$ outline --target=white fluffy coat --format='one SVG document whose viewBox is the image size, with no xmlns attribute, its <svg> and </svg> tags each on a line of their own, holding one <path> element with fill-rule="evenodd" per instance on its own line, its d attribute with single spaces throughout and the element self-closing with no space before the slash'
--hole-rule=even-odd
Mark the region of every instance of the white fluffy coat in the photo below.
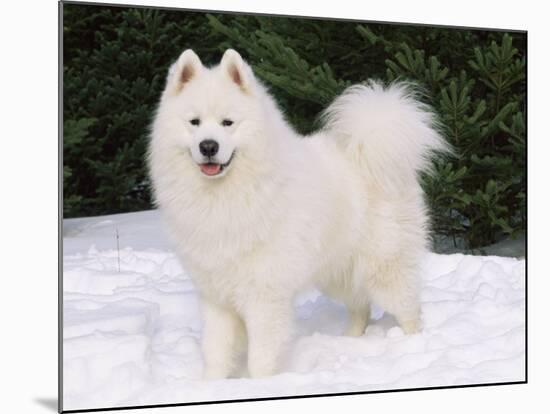
<svg viewBox="0 0 550 414">
<path fill-rule="evenodd" d="M 347 305 L 350 313 L 349 335 L 362 335 L 368 322 L 370 303 L 375 303 L 394 315 L 404 330 L 409 333 L 420 329 L 417 265 L 427 248 L 428 216 L 417 174 L 429 168 L 430 154 L 447 146 L 434 128 L 434 119 L 430 110 L 416 99 L 409 86 L 399 82 L 386 87 L 376 83 L 352 86 L 326 110 L 324 129 L 313 135 L 301 139 L 287 123 L 272 98 L 237 52 L 228 49 L 218 66 L 205 69 L 193 51 L 186 50 L 171 69 L 153 126 L 149 159 L 156 200 L 164 215 L 184 267 L 194 279 L 202 298 L 204 374 L 208 378 L 223 378 L 235 373 L 237 357 L 248 346 L 248 371 L 253 378 L 276 373 L 283 353 L 292 336 L 293 300 L 295 295 L 313 284 Z M 197 145 L 207 137 L 219 143 L 218 163 L 231 163 L 218 177 L 205 176 L 200 169 L 201 155 Z M 233 126 L 221 126 L 222 119 L 232 119 Z M 200 126 L 191 125 L 190 119 L 200 119 Z"/>
</svg>

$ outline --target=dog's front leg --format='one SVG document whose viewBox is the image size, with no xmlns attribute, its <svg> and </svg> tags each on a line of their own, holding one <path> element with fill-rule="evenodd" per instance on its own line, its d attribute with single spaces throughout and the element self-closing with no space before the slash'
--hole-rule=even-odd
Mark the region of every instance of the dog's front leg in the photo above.
<svg viewBox="0 0 550 414">
<path fill-rule="evenodd" d="M 269 297 L 256 297 L 253 302 L 248 304 L 246 308 L 244 317 L 248 336 L 248 368 L 250 376 L 254 378 L 273 375 L 279 367 L 281 357 L 290 341 L 292 330 L 292 301 L 290 298 L 273 300 Z"/>
<path fill-rule="evenodd" d="M 204 362 L 204 368 L 203 377 L 206 379 L 219 379 L 228 377 L 234 370 L 239 353 L 243 350 L 246 338 L 244 328 L 242 321 L 234 311 L 203 298 L 201 303 L 203 320 L 202 346 Z"/>
</svg>

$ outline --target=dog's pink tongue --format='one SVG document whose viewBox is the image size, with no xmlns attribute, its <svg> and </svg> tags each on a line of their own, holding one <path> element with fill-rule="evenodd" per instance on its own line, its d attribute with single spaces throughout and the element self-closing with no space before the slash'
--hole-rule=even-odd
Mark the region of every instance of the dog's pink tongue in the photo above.
<svg viewBox="0 0 550 414">
<path fill-rule="evenodd" d="M 201 164 L 200 166 L 201 170 L 204 174 L 209 175 L 209 176 L 218 174 L 220 172 L 221 166 L 220 164 L 210 163 L 206 164 Z"/>
</svg>

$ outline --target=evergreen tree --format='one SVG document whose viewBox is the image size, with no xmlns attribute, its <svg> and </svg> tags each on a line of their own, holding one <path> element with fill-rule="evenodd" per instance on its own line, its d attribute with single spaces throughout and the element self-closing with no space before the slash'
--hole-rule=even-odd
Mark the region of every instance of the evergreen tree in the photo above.
<svg viewBox="0 0 550 414">
<path fill-rule="evenodd" d="M 460 247 L 476 248 L 525 231 L 526 211 L 526 78 L 526 36 L 520 33 L 391 25 L 296 18 L 195 13 L 191 12 L 73 5 L 64 5 L 64 213 L 65 217 L 137 210 L 152 207 L 144 159 L 149 127 L 169 66 L 185 48 L 193 48 L 206 65 L 217 63 L 226 47 L 235 48 L 247 59 L 256 73 L 272 91 L 288 119 L 299 132 L 308 133 L 318 128 L 316 120 L 322 109 L 349 85 L 373 78 L 388 82 L 404 78 L 414 82 L 424 91 L 424 98 L 438 114 L 442 132 L 456 150 L 456 156 L 437 161 L 434 176 L 422 177 L 433 217 L 433 229 L 437 234 L 452 236 Z"/>
</svg>

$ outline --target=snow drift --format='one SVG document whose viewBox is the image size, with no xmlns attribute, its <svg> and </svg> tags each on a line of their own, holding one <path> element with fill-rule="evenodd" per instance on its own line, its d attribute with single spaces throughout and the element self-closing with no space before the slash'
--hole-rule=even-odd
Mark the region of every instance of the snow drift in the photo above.
<svg viewBox="0 0 550 414">
<path fill-rule="evenodd" d="M 518 381 L 525 380 L 525 261 L 511 258 L 428 254 L 422 265 L 423 286 L 421 296 L 423 330 L 418 334 L 405 336 L 392 317 L 375 308 L 365 335 L 358 339 L 341 336 L 348 320 L 344 307 L 315 291 L 305 292 L 296 302 L 298 334 L 286 359 L 283 373 L 272 377 L 254 380 L 244 377 L 213 381 L 201 381 L 202 365 L 200 346 L 201 326 L 197 295 L 192 283 L 170 249 L 170 243 L 164 238 L 157 211 L 82 219 L 64 220 L 63 329 L 63 405 L 65 410 L 135 405 L 140 405 L 330 393 Z"/>
</svg>

